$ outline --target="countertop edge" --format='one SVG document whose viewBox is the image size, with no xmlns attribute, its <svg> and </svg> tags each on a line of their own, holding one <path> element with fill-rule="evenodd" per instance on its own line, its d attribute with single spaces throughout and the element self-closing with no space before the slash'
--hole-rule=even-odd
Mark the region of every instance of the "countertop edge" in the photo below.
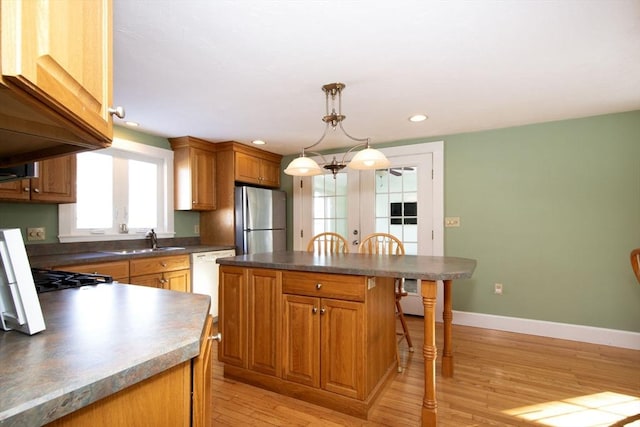
<svg viewBox="0 0 640 427">
<path fill-rule="evenodd" d="M 300 251 L 287 251 L 289 252 L 254 254 L 216 259 L 217 264 L 241 267 L 260 268 L 324 273 L 386 277 L 399 277 L 434 281 L 443 280 L 466 279 L 471 278 L 476 266 L 476 261 L 472 259 L 452 257 L 418 256 L 405 255 L 396 257 L 361 254 L 335 254 L 327 256 L 318 256 Z"/>
<path fill-rule="evenodd" d="M 184 346 L 164 355 L 144 361 L 112 375 L 89 383 L 85 385 L 69 391 L 63 389 L 58 396 L 42 396 L 37 403 L 33 401 L 24 403 L 33 405 L 24 409 L 20 409 L 6 418 L 0 415 L 1 425 L 6 421 L 11 425 L 13 417 L 21 426 L 25 419 L 30 419 L 32 415 L 43 423 L 48 423 L 92 404 L 98 401 L 163 372 L 195 357 L 199 354 L 200 339 L 190 343 Z M 41 414 L 46 414 L 46 418 L 42 418 Z"/>
<path fill-rule="evenodd" d="M 30 266 L 34 268 L 50 268 L 58 266 L 102 262 L 123 261 L 131 259 L 178 255 L 190 255 L 195 253 L 220 251 L 234 249 L 234 246 L 213 246 L 201 245 L 199 246 L 186 246 L 182 249 L 175 250 L 121 255 L 111 253 L 107 250 L 103 251 L 82 252 L 61 254 L 29 256 Z"/>
</svg>

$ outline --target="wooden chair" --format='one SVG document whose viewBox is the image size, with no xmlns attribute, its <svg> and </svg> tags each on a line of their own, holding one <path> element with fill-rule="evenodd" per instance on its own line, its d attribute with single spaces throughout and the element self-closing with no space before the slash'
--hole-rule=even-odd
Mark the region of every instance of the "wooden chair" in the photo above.
<svg viewBox="0 0 640 427">
<path fill-rule="evenodd" d="M 640 248 L 635 248 L 637 249 L 632 250 L 630 256 L 630 257 L 632 268 L 639 283 L 640 283 Z"/>
<path fill-rule="evenodd" d="M 338 233 L 330 232 L 323 232 L 312 237 L 308 244 L 306 251 L 324 255 L 334 253 L 349 253 L 348 243 L 346 239 Z"/>
<path fill-rule="evenodd" d="M 387 233 L 373 233 L 363 238 L 359 246 L 359 253 L 369 254 L 392 255 L 404 255 L 405 251 L 403 243 L 396 237 Z M 397 341 L 396 354 L 398 365 L 398 372 L 402 372 L 402 367 L 400 363 L 400 359 L 398 346 L 402 339 L 406 339 L 410 352 L 414 351 L 411 339 L 400 301 L 402 297 L 404 297 L 408 295 L 403 286 L 404 282 L 404 278 L 396 278 L 394 286 L 395 298 L 396 314 L 400 320 L 402 326 L 401 338 Z"/>
</svg>

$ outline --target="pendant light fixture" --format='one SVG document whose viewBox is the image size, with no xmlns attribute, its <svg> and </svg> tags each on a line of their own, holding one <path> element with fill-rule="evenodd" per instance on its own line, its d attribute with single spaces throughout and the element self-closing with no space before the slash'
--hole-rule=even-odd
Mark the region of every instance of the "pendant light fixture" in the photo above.
<svg viewBox="0 0 640 427">
<path fill-rule="evenodd" d="M 330 171 L 335 178 L 336 174 L 347 166 L 354 169 L 363 170 L 386 168 L 390 163 L 383 153 L 370 147 L 370 138 L 356 138 L 348 134 L 344 129 L 342 123 L 346 116 L 341 113 L 341 94 L 346 85 L 342 83 L 330 83 L 321 87 L 325 93 L 326 107 L 326 114 L 322 119 L 325 123 L 325 129 L 320 139 L 313 144 L 302 149 L 301 155 L 292 161 L 284 171 L 287 175 L 300 176 L 311 176 L 323 173 L 323 168 Z M 350 139 L 359 143 L 347 151 L 339 163 L 334 155 L 332 162 L 327 162 L 321 154 L 314 152 L 308 152 L 320 156 L 323 160 L 324 164 L 322 168 L 313 160 L 305 154 L 324 140 L 330 127 L 334 132 L 337 127 Z M 361 147 L 365 148 L 357 153 L 349 163 L 345 163 L 347 155 Z M 336 109 L 336 97 L 337 99 L 337 112 Z"/>
</svg>

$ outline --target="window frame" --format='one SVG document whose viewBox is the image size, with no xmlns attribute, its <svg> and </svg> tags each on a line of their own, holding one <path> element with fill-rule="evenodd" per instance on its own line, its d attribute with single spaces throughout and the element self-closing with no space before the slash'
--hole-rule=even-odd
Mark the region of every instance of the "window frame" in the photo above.
<svg viewBox="0 0 640 427">
<path fill-rule="evenodd" d="M 175 237 L 174 224 L 174 205 L 173 160 L 174 154 L 172 150 L 157 147 L 120 138 L 114 138 L 111 147 L 95 151 L 102 153 L 116 155 L 123 158 L 139 160 L 143 158 L 151 158 L 156 160 L 159 168 L 158 203 L 159 207 L 158 214 L 158 226 L 155 230 L 158 238 L 171 238 Z M 95 231 L 87 233 L 86 229 L 77 229 L 75 224 L 76 212 L 76 203 L 62 204 L 58 206 L 59 243 L 110 241 L 115 240 L 132 240 L 145 239 L 147 230 L 132 230 L 128 233 Z"/>
</svg>

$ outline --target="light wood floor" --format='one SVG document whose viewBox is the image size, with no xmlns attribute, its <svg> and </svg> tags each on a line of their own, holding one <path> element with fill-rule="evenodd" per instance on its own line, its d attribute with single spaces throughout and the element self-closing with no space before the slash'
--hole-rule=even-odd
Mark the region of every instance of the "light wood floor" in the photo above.
<svg viewBox="0 0 640 427">
<path fill-rule="evenodd" d="M 614 424 L 618 419 L 640 413 L 640 351 L 454 325 L 453 330 L 455 373 L 454 378 L 441 378 L 439 362 L 437 366 L 437 391 L 439 426 L 508 426 L 559 425 L 574 427 L 607 426 Z M 217 348 L 214 348 L 213 383 L 213 426 L 419 426 L 423 390 L 423 337 L 422 318 L 409 316 L 409 327 L 416 351 L 409 354 L 405 341 L 401 345 L 402 358 L 406 369 L 390 383 L 376 402 L 367 421 L 291 398 L 222 378 L 222 365 L 217 360 Z M 582 412 L 587 418 L 551 418 L 553 411 L 566 417 Z M 442 348 L 442 324 L 437 325 L 437 347 Z M 545 420 L 539 423 L 527 420 L 532 417 Z M 640 426 L 640 420 L 627 425 Z M 517 417 L 518 413 L 530 418 Z"/>
</svg>

